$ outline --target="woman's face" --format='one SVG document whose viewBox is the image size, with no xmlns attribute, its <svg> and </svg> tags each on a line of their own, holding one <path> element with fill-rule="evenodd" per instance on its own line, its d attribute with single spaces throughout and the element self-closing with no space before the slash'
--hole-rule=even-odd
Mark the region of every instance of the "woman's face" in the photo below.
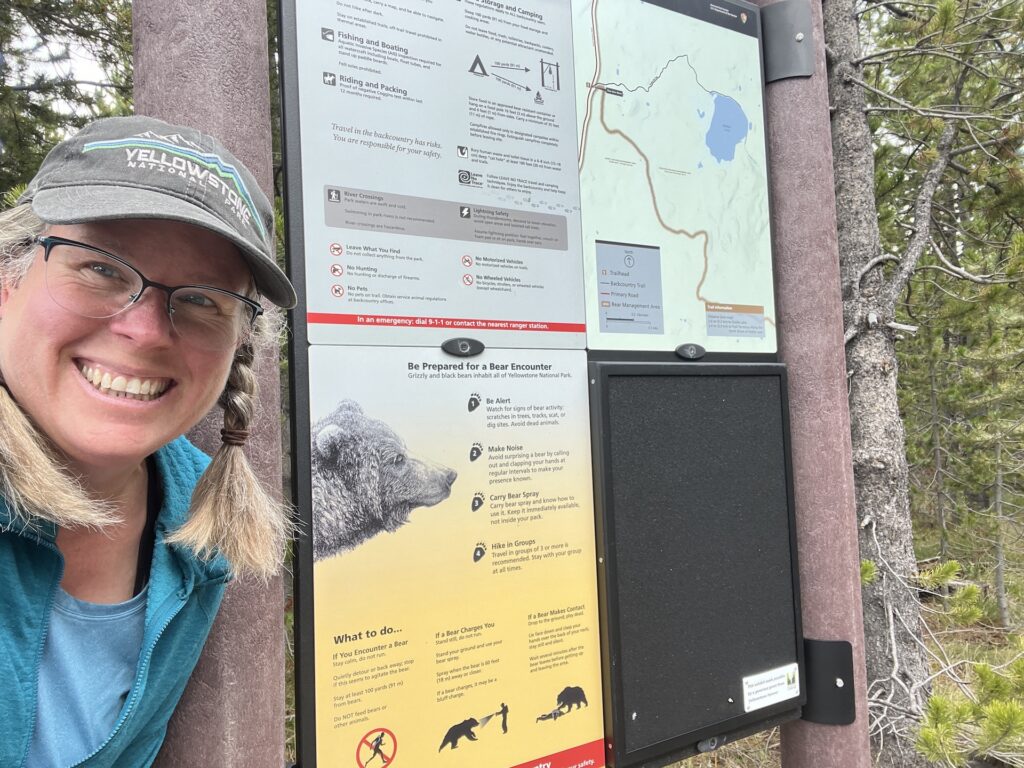
<svg viewBox="0 0 1024 768">
<path fill-rule="evenodd" d="M 16 401 L 80 471 L 110 472 L 135 466 L 149 454 L 193 427 L 214 404 L 222 391 L 236 350 L 206 351 L 189 344 L 173 330 L 166 309 L 166 293 L 156 288 L 147 288 L 138 303 L 111 318 L 97 319 L 82 317 L 57 305 L 47 292 L 43 250 L 40 246 L 30 269 L 20 283 L 0 287 L 0 368 Z M 166 285 L 201 284 L 245 293 L 252 278 L 236 247 L 213 233 L 179 222 L 155 220 L 126 220 L 51 227 L 47 233 L 96 246 L 129 261 L 149 279 Z M 114 394 L 108 386 L 118 377 L 143 391 L 160 392 L 156 397 L 130 398 Z"/>
</svg>

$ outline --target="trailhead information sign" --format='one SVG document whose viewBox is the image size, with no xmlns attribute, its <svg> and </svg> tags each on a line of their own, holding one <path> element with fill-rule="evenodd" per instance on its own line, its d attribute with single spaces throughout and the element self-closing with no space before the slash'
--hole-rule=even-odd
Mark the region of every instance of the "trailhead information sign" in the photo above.
<svg viewBox="0 0 1024 768">
<path fill-rule="evenodd" d="M 723 355 L 776 352 L 758 11 L 752 4 L 729 0 L 287 0 L 282 3 L 282 74 L 291 272 L 300 294 L 292 362 L 298 499 L 304 530 L 297 565 L 299 755 L 303 766 L 410 766 L 417 768 L 604 768 L 610 757 L 602 676 L 588 352 L 667 353 L 686 343 Z M 460 341 L 484 351 L 466 358 L 444 352 Z"/>
<path fill-rule="evenodd" d="M 491 346 L 669 351 L 686 342 L 729 354 L 776 352 L 759 19 L 755 9 L 742 4 L 702 0 L 542 0 L 520 4 L 483 0 L 325 0 L 296 3 L 307 315 L 310 343 L 433 344 L 462 333 Z"/>
</svg>

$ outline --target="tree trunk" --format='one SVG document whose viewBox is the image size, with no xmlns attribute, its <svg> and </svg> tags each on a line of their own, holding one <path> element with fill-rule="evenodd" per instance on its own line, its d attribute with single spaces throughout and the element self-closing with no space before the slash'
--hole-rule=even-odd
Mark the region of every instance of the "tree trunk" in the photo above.
<svg viewBox="0 0 1024 768">
<path fill-rule="evenodd" d="M 944 456 L 941 441 L 941 426 L 937 392 L 937 386 L 935 370 L 935 360 L 934 356 L 929 356 L 929 373 L 931 429 L 934 463 L 935 511 L 940 534 L 940 547 L 939 552 L 940 562 L 945 562 L 948 558 L 948 537 L 945 507 L 945 477 Z"/>
<path fill-rule="evenodd" d="M 853 457 L 862 558 L 876 562 L 880 576 L 863 590 L 864 622 L 871 736 L 878 764 L 886 768 L 915 768 L 929 764 L 913 750 L 918 718 L 926 698 L 927 661 L 921 642 L 920 603 L 909 582 L 917 575 L 909 510 L 904 430 L 897 404 L 897 367 L 893 333 L 886 323 L 892 319 L 892 301 L 879 269 L 863 271 L 881 252 L 875 199 L 873 144 L 865 113 L 865 93 L 847 78 L 861 78 L 857 67 L 851 63 L 860 57 L 860 40 L 852 0 L 833 0 L 825 3 L 825 34 L 830 53 L 829 82 L 833 111 L 833 147 L 839 245 L 847 329 L 856 329 L 847 347 Z"/>
<path fill-rule="evenodd" d="M 854 467 L 858 513 L 861 520 L 860 555 L 877 563 L 879 577 L 864 589 L 864 617 L 869 706 L 872 738 L 880 765 L 895 768 L 928 765 L 912 748 L 917 723 L 906 712 L 921 713 L 928 691 L 919 685 L 928 675 L 926 656 L 921 645 L 920 608 L 916 590 L 909 585 L 917 574 L 908 501 L 908 481 L 903 427 L 897 405 L 895 349 L 889 334 L 876 329 L 860 335 L 850 343 L 846 356 L 851 375 L 850 398 Z"/>
<path fill-rule="evenodd" d="M 939 562 L 944 564 L 948 559 L 948 536 L 945 505 L 945 475 L 944 456 L 941 438 L 941 424 L 937 393 L 936 370 L 936 361 L 934 355 L 928 355 L 931 432 L 934 470 L 935 512 L 940 535 Z M 944 583 L 939 587 L 943 609 L 949 610 L 949 586 Z"/>
<path fill-rule="evenodd" d="M 1006 586 L 1005 524 L 1003 514 L 1003 472 L 1001 462 L 1002 442 L 997 440 L 995 448 L 995 458 L 996 470 L 994 496 L 994 507 L 996 527 L 995 548 L 996 561 L 995 578 L 995 587 L 1001 626 L 1005 629 L 1010 627 L 1009 607 Z"/>
</svg>

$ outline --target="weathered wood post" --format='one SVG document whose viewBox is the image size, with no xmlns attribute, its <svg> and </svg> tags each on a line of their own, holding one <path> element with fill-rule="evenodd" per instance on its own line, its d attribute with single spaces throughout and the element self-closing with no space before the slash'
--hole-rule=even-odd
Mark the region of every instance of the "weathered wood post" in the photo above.
<svg viewBox="0 0 1024 768">
<path fill-rule="evenodd" d="M 273 197 L 266 5 L 260 0 L 238 0 L 224 4 L 199 0 L 137 0 L 133 4 L 135 112 L 192 126 L 217 136 L 251 170 L 266 194 Z M 242 581 L 231 584 L 206 648 L 171 725 L 157 764 L 165 768 L 205 766 L 259 768 L 280 768 L 284 762 L 284 647 L 282 579 L 278 578 L 265 585 Z M 259 366 L 261 413 L 250 441 L 250 456 L 261 478 L 281 477 L 279 373 L 273 356 Z M 190 434 L 190 439 L 210 454 L 217 448 L 222 417 L 218 408 Z"/>
<path fill-rule="evenodd" d="M 801 37 L 801 44 L 814 45 L 815 71 L 812 77 L 779 80 L 766 86 L 766 97 L 780 345 L 780 357 L 788 366 L 795 499 L 800 568 L 803 628 L 805 637 L 821 640 L 845 640 L 853 644 L 856 721 L 849 726 L 829 726 L 796 721 L 782 727 L 782 760 L 784 768 L 818 768 L 828 766 L 867 768 L 870 763 L 856 512 L 847 393 L 828 94 L 821 2 L 809 0 L 814 31 Z"/>
</svg>

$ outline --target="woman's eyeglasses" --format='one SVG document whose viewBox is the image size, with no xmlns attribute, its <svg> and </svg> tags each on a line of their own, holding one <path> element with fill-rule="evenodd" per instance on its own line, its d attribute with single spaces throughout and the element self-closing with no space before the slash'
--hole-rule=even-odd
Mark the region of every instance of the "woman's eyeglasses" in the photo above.
<svg viewBox="0 0 1024 768">
<path fill-rule="evenodd" d="M 45 279 L 49 295 L 60 307 L 84 317 L 99 319 L 112 317 L 137 303 L 147 288 L 153 287 L 164 291 L 167 297 L 166 309 L 175 332 L 189 345 L 211 351 L 232 348 L 244 340 L 263 309 L 257 301 L 229 290 L 203 285 L 168 286 L 148 279 L 136 268 L 124 259 L 87 244 L 55 236 L 35 238 L 44 249 Z"/>
</svg>

